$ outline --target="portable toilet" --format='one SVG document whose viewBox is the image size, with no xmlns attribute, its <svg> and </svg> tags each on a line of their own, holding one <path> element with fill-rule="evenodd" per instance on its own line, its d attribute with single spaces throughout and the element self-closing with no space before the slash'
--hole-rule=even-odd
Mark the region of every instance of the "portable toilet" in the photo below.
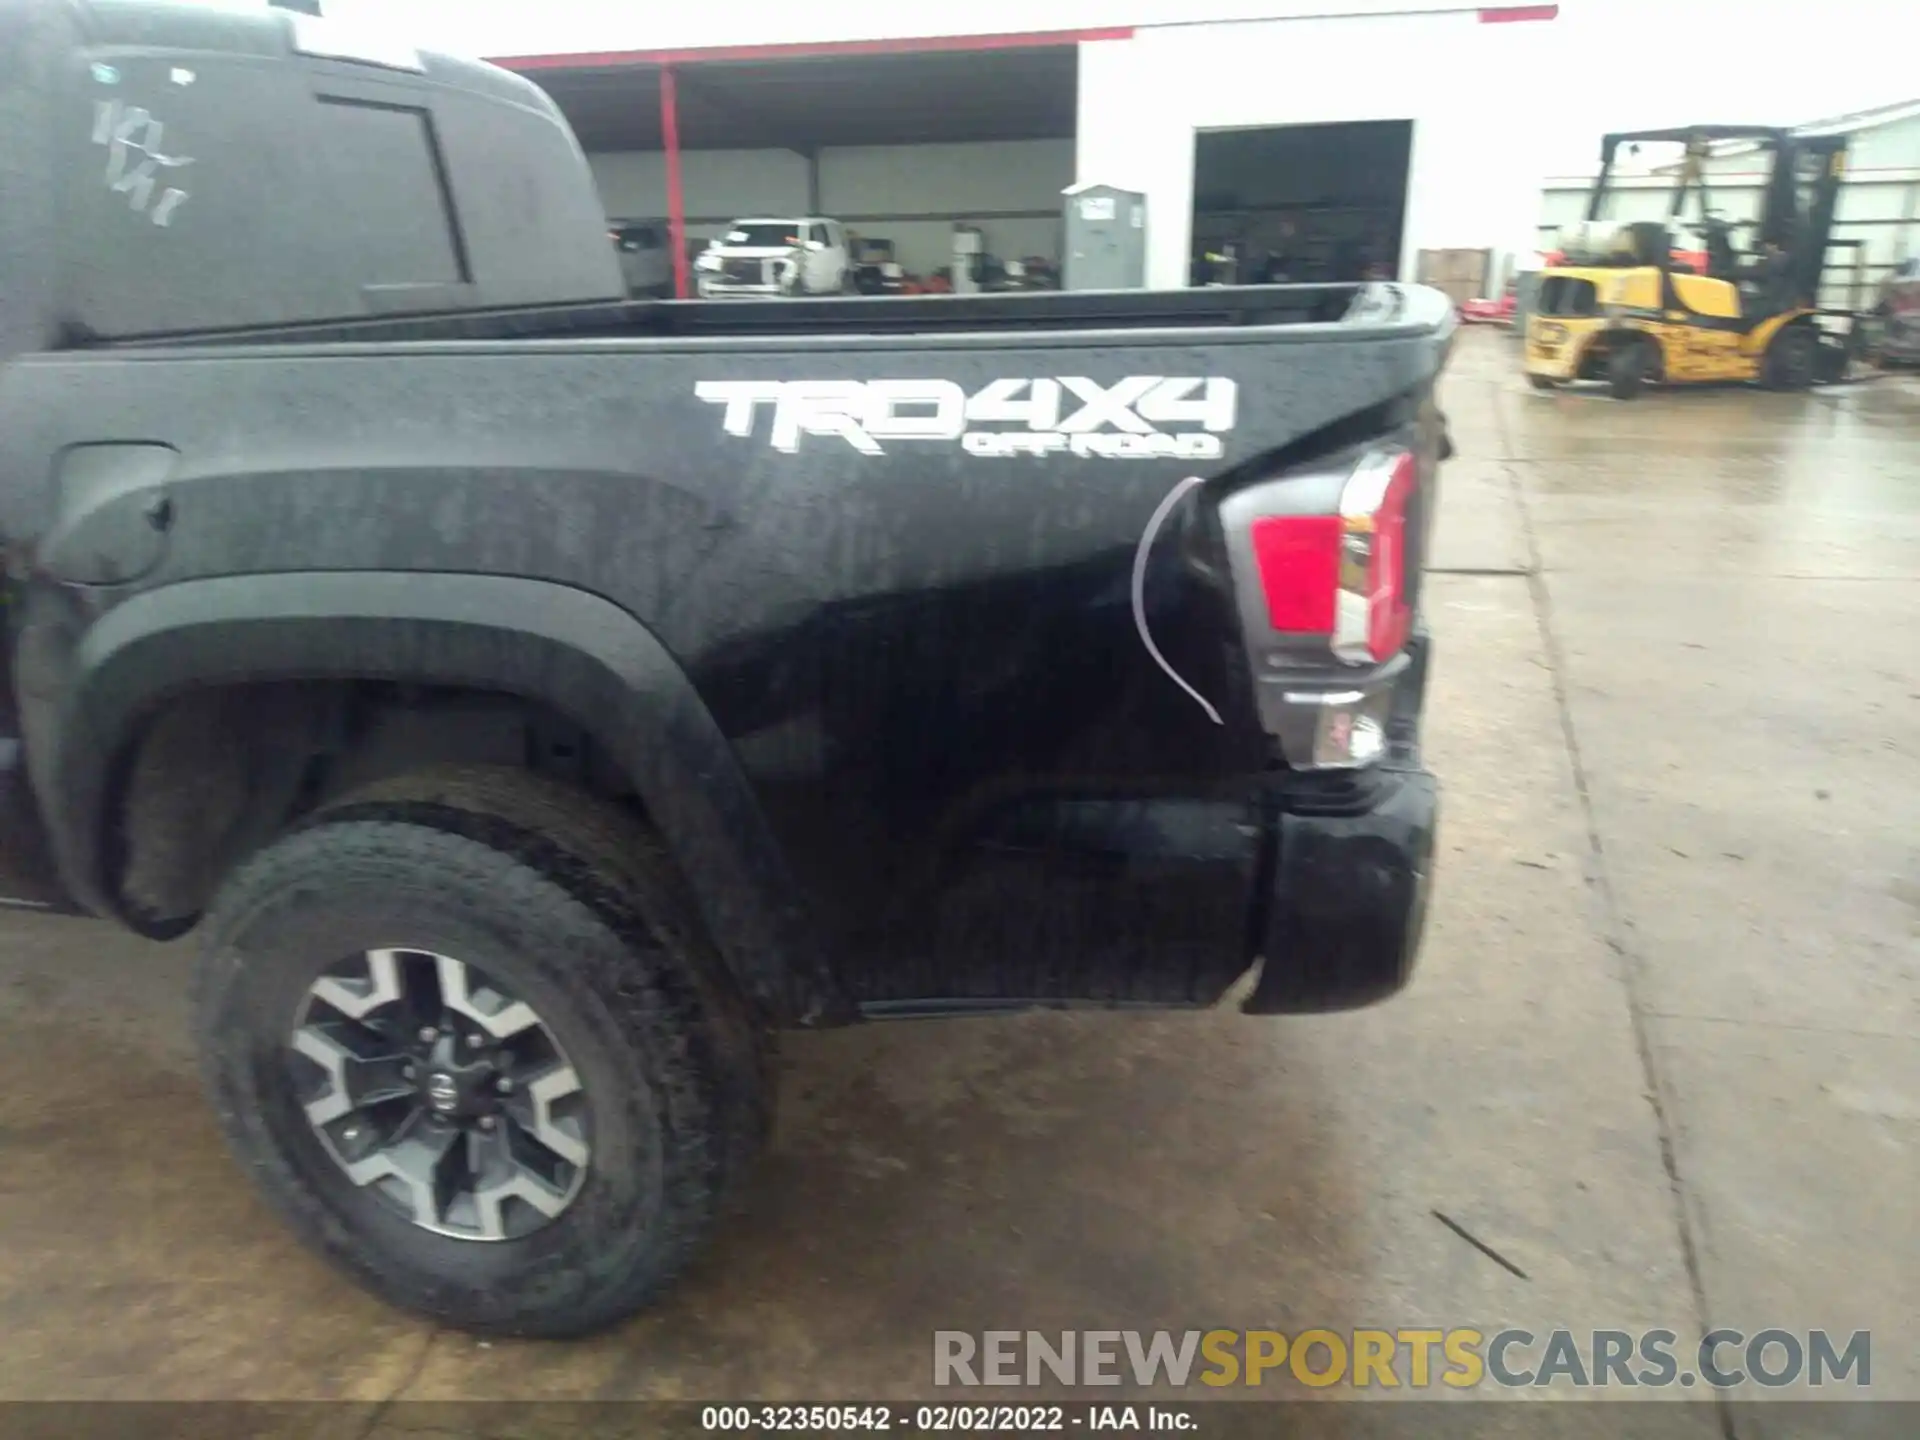
<svg viewBox="0 0 1920 1440">
<path fill-rule="evenodd" d="M 1097 183 L 1082 183 L 1065 189 L 1065 241 L 1064 288 L 1070 290 L 1140 289 L 1146 286 L 1145 198 L 1143 193 Z"/>
</svg>

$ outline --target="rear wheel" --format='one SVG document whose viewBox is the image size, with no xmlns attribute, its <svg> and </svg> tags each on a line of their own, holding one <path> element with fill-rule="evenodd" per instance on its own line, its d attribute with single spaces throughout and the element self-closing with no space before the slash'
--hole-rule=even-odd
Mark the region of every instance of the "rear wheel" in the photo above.
<svg viewBox="0 0 1920 1440">
<path fill-rule="evenodd" d="M 1613 350 L 1607 359 L 1606 378 L 1610 394 L 1616 399 L 1629 400 L 1639 396 L 1646 382 L 1648 356 L 1645 345 L 1640 343 L 1629 343 Z"/>
<path fill-rule="evenodd" d="M 1796 391 L 1809 389 L 1814 383 L 1818 352 L 1818 336 L 1807 325 L 1791 325 L 1781 331 L 1768 347 L 1763 364 L 1762 380 L 1765 387 L 1773 390 Z"/>
<path fill-rule="evenodd" d="M 679 904 L 672 876 L 634 883 L 593 854 L 590 826 L 534 827 L 537 807 L 476 803 L 445 787 L 433 799 L 373 798 L 335 811 L 256 856 L 225 887 L 210 918 L 199 980 L 198 1023 L 206 1078 L 229 1142 L 269 1199 L 305 1241 L 385 1299 L 458 1327 L 489 1333 L 558 1336 L 597 1330 L 649 1302 L 687 1263 L 766 1125 L 764 1057 L 747 1012 Z M 650 870 L 657 858 L 643 847 L 621 864 Z"/>
</svg>

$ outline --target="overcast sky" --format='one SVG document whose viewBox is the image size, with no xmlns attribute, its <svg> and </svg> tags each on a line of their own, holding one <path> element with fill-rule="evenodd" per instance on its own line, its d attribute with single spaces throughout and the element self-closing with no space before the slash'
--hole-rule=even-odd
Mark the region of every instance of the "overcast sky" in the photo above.
<svg viewBox="0 0 1920 1440">
<path fill-rule="evenodd" d="M 1558 170 L 1588 165 L 1601 131 L 1696 122 L 1788 124 L 1920 97 L 1920 4 L 1915 0 L 1561 0 L 1551 63 L 1535 74 L 1460 75 L 1460 84 L 1538 139 L 1549 135 Z M 1415 8 L 1422 0 L 972 0 L 891 0 L 880 6 L 869 0 L 744 0 L 731 4 L 617 0 L 322 0 L 327 13 L 342 18 L 371 17 L 437 49 L 484 56 L 833 39 L 1082 28 L 1186 20 Z"/>
</svg>

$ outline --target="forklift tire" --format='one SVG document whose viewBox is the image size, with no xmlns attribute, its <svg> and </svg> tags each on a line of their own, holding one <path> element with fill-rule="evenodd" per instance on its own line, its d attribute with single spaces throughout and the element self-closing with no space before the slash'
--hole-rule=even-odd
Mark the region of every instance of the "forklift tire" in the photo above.
<svg viewBox="0 0 1920 1440">
<path fill-rule="evenodd" d="M 1811 328 L 1802 323 L 1785 327 L 1771 342 L 1764 358 L 1762 369 L 1762 384 L 1767 389 L 1781 391 L 1803 391 L 1812 387 L 1816 374 L 1819 338 Z"/>
<path fill-rule="evenodd" d="M 1551 377 L 1535 374 L 1527 374 L 1527 380 L 1531 387 L 1540 391 L 1550 391 L 1559 387 L 1560 382 Z"/>
<path fill-rule="evenodd" d="M 1618 400 L 1628 400 L 1638 397 L 1645 384 L 1647 360 L 1645 346 L 1640 343 L 1631 343 L 1616 349 L 1609 355 L 1606 368 L 1606 378 L 1610 394 Z"/>
</svg>

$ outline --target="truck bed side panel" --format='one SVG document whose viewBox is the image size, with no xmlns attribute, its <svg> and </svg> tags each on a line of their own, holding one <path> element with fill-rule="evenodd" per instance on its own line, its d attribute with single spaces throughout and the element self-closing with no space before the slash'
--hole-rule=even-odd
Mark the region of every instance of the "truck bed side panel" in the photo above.
<svg viewBox="0 0 1920 1440">
<path fill-rule="evenodd" d="M 1260 331 L 1038 338 L 602 342 L 142 351 L 23 360 L 0 379 L 0 474 L 45 476 L 66 447 L 107 441 L 171 447 L 170 526 L 158 561 L 94 592 L 103 602 L 196 578 L 327 570 L 531 576 L 600 595 L 641 621 L 685 670 L 736 753 L 801 883 L 812 922 L 863 1000 L 905 1003 L 932 995 L 1206 1002 L 1246 964 L 1256 842 L 1254 781 L 1268 763 L 1224 598 L 1177 559 L 1191 507 L 1176 513 L 1147 573 L 1147 619 L 1162 650 L 1226 721 L 1218 725 L 1151 661 L 1137 630 L 1129 582 L 1143 527 L 1183 477 L 1226 475 L 1374 407 L 1422 399 L 1436 364 L 1432 334 L 1345 333 L 1336 325 L 1282 341 Z M 1062 417 L 1093 395 L 1098 434 L 1213 434 L 1218 455 L 1156 458 L 978 453 L 966 439 L 778 430 L 778 402 L 756 400 L 743 415 L 702 385 L 905 386 L 893 418 L 941 423 L 941 396 L 1038 378 L 1062 386 Z M 7 489 L 0 534 L 85 541 L 76 498 L 53 483 Z M 1233 381 L 1232 427 L 1162 419 L 1207 390 L 1149 393 L 1166 378 Z"/>
</svg>

